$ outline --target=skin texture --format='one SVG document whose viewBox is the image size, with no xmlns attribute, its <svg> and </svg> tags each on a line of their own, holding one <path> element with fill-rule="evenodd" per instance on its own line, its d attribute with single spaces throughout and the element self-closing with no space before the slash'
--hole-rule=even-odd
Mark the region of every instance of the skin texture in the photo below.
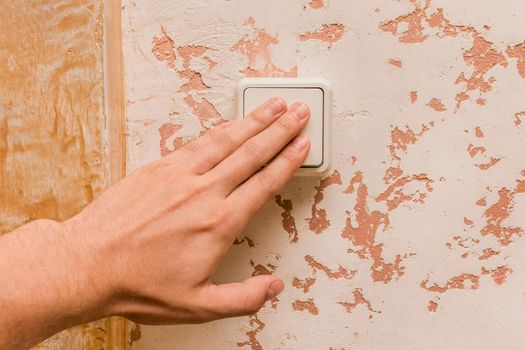
<svg viewBox="0 0 525 350">
<path fill-rule="evenodd" d="M 39 219 L 0 238 L 0 272 L 3 282 L 0 291 L 0 330 L 0 349 L 20 349 L 27 348 L 67 327 L 112 315 L 124 316 L 138 323 L 155 324 L 200 323 L 227 317 L 254 314 L 267 301 L 282 291 L 284 283 L 276 276 L 254 276 L 242 282 L 218 285 L 213 283 L 211 277 L 219 262 L 250 218 L 264 203 L 275 196 L 306 158 L 310 145 L 307 138 L 298 134 L 308 121 L 310 109 L 302 103 L 295 103 L 288 108 L 282 99 L 274 97 L 241 120 L 226 123 L 212 129 L 200 138 L 166 157 L 140 168 L 105 192 L 78 215 L 63 223 Z"/>
</svg>

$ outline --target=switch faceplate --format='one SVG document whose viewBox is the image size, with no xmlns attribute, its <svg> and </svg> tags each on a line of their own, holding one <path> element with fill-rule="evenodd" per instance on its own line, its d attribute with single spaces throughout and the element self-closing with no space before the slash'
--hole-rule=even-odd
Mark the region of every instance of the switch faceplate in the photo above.
<svg viewBox="0 0 525 350">
<path fill-rule="evenodd" d="M 330 162 L 330 141 L 331 132 L 330 128 L 331 94 L 328 83 L 324 79 L 314 78 L 245 78 L 240 81 L 237 89 L 236 98 L 237 111 L 236 118 L 241 118 L 271 97 L 281 97 L 287 102 L 288 106 L 297 101 L 302 101 L 308 105 L 311 113 L 309 121 L 303 132 L 310 140 L 311 144 L 310 151 L 301 168 L 297 171 L 297 175 L 310 175 L 323 174 L 328 170 Z"/>
</svg>

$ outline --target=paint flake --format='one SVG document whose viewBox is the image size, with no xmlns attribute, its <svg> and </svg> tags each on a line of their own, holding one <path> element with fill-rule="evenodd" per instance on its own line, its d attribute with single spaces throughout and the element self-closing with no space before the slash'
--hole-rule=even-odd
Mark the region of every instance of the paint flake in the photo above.
<svg viewBox="0 0 525 350">
<path fill-rule="evenodd" d="M 429 280 L 427 279 L 421 282 L 421 287 L 431 292 L 441 293 L 441 294 L 451 289 L 478 289 L 479 285 L 479 276 L 473 274 L 463 273 L 463 274 L 453 277 L 446 282 L 445 285 L 441 286 L 435 283 L 431 286 L 427 286 Z"/>
<path fill-rule="evenodd" d="M 294 277 L 292 281 L 292 285 L 293 287 L 298 289 L 302 289 L 304 293 L 308 293 L 311 287 L 315 284 L 316 280 L 315 278 L 307 278 L 303 280 L 300 279 L 296 277 Z"/>
<path fill-rule="evenodd" d="M 397 68 L 402 68 L 402 61 L 400 60 L 394 59 L 392 58 L 388 60 L 388 64 L 389 64 Z"/>
<path fill-rule="evenodd" d="M 413 104 L 417 101 L 418 97 L 418 92 L 416 91 L 411 91 L 410 94 L 410 99 L 412 104 Z"/>
<path fill-rule="evenodd" d="M 323 24 L 321 28 L 317 30 L 312 32 L 308 32 L 300 35 L 299 38 L 302 41 L 314 40 L 318 40 L 329 44 L 330 47 L 338 41 L 341 40 L 345 32 L 345 28 L 343 24 L 333 23 L 335 24 Z"/>
<path fill-rule="evenodd" d="M 304 259 L 313 270 L 315 274 L 318 271 L 322 271 L 327 275 L 329 279 L 345 279 L 350 280 L 356 275 L 357 271 L 350 271 L 342 266 L 339 265 L 338 270 L 334 271 L 329 268 L 318 261 L 308 254 Z"/>
<path fill-rule="evenodd" d="M 248 33 L 245 34 L 230 50 L 241 54 L 247 60 L 247 67 L 241 72 L 248 77 L 297 77 L 297 66 L 292 67 L 291 69 L 286 71 L 278 67 L 272 63 L 271 51 L 270 46 L 278 44 L 278 38 L 269 34 L 263 30 L 255 27 L 256 21 L 250 16 L 244 24 Z"/>
<path fill-rule="evenodd" d="M 372 280 L 375 282 L 389 283 L 394 277 L 398 278 L 404 275 L 405 268 L 400 264 L 405 256 L 397 255 L 392 263 L 386 263 L 382 256 L 383 244 L 376 244 L 376 235 L 381 226 L 384 231 L 389 224 L 388 214 L 383 213 L 379 211 L 368 211 L 367 207 L 368 193 L 368 188 L 363 182 L 362 172 L 356 172 L 349 185 L 345 193 L 351 194 L 355 192 L 356 196 L 356 203 L 354 207 L 355 219 L 353 221 L 348 211 L 347 214 L 346 224 L 341 236 L 350 241 L 357 250 L 349 249 L 348 253 L 354 253 L 361 259 L 369 259 L 373 262 L 370 268 Z"/>
<path fill-rule="evenodd" d="M 441 101 L 441 100 L 436 98 L 432 98 L 427 104 L 427 106 L 438 112 L 442 112 L 447 110 L 447 109 Z"/>
<path fill-rule="evenodd" d="M 494 48 L 492 43 L 485 39 L 475 28 L 452 24 L 445 18 L 442 8 L 431 14 L 427 14 L 431 1 L 426 0 L 422 6 L 418 1 L 410 0 L 415 9 L 408 14 L 400 16 L 395 19 L 382 22 L 379 27 L 383 31 L 398 37 L 399 42 L 410 44 L 414 44 L 426 41 L 432 28 L 438 38 L 450 37 L 454 38 L 461 34 L 472 37 L 472 47 L 464 51 L 463 58 L 466 65 L 472 69 L 469 77 L 464 71 L 455 81 L 455 84 L 465 84 L 465 89 L 456 94 L 456 109 L 459 109 L 462 103 L 470 98 L 470 94 L 477 91 L 480 95 L 492 91 L 492 85 L 495 81 L 494 76 L 487 77 L 488 73 L 496 66 L 507 67 L 508 63 L 504 53 L 498 51 Z M 507 51 L 516 56 L 521 57 L 520 49 L 514 50 L 509 48 Z M 407 27 L 406 31 L 399 33 L 399 29 L 403 24 Z"/>
<path fill-rule="evenodd" d="M 498 251 L 493 250 L 495 249 L 489 248 L 485 248 L 484 250 L 483 248 L 483 253 L 479 258 L 479 260 L 487 260 L 492 257 L 495 256 L 499 255 L 501 253 Z"/>
<path fill-rule="evenodd" d="M 337 302 L 337 304 L 341 305 L 345 308 L 347 313 L 352 313 L 354 309 L 361 305 L 365 306 L 370 312 L 375 313 L 381 313 L 381 311 L 377 311 L 373 309 L 370 302 L 364 297 L 362 289 L 358 288 L 357 288 L 353 290 L 354 301 L 352 302 Z"/>
<path fill-rule="evenodd" d="M 518 180 L 516 183 L 516 187 L 512 190 L 508 190 L 507 188 L 503 188 L 498 191 L 499 200 L 484 211 L 483 216 L 486 220 L 486 225 L 481 230 L 481 236 L 493 235 L 503 247 L 512 243 L 512 239 L 514 236 L 521 237 L 523 233 L 523 229 L 519 227 L 506 226 L 504 222 L 510 215 L 512 211 L 514 199 L 517 195 L 525 192 L 522 186 L 523 182 Z"/>
<path fill-rule="evenodd" d="M 237 347 L 242 348 L 246 346 L 250 347 L 251 350 L 264 350 L 257 338 L 258 334 L 263 331 L 266 326 L 258 317 L 257 315 L 253 315 L 249 317 L 249 325 L 252 329 L 245 333 L 248 340 L 241 342 L 237 342 Z"/>
<path fill-rule="evenodd" d="M 324 7 L 325 6 L 324 1 L 326 0 L 311 0 L 309 4 L 311 8 L 316 9 L 320 9 Z"/>
<path fill-rule="evenodd" d="M 519 112 L 514 114 L 515 118 L 514 119 L 514 123 L 516 127 L 520 126 L 522 123 L 522 119 L 525 118 L 525 111 L 521 112 Z"/>
<path fill-rule="evenodd" d="M 508 47 L 506 52 L 509 57 L 517 60 L 517 68 L 520 75 L 525 79 L 525 40 L 523 43 L 516 45 L 512 47 L 510 46 Z"/>
<path fill-rule="evenodd" d="M 315 316 L 319 315 L 319 311 L 317 307 L 314 302 L 314 300 L 310 298 L 311 299 L 305 300 L 296 300 L 292 303 L 292 307 L 294 311 L 306 311 Z"/>
<path fill-rule="evenodd" d="M 431 312 L 436 312 L 438 307 L 438 303 L 437 303 L 433 301 L 429 301 L 428 307 L 427 307 L 430 313 Z"/>
<path fill-rule="evenodd" d="M 314 198 L 314 202 L 311 209 L 311 217 L 307 219 L 309 226 L 310 230 L 316 234 L 320 234 L 330 226 L 330 222 L 327 218 L 326 214 L 326 210 L 318 207 L 318 206 L 324 198 L 324 190 L 328 187 L 332 185 L 342 185 L 340 174 L 336 169 L 332 174 L 321 180 L 319 185 L 315 187 L 316 191 Z"/>
<path fill-rule="evenodd" d="M 289 235 L 290 243 L 297 243 L 298 239 L 299 239 L 298 232 L 295 221 L 295 219 L 292 214 L 293 206 L 292 201 L 288 199 L 283 199 L 279 194 L 275 198 L 276 204 L 284 210 L 281 215 L 282 219 L 282 225 L 285 230 Z"/>
</svg>

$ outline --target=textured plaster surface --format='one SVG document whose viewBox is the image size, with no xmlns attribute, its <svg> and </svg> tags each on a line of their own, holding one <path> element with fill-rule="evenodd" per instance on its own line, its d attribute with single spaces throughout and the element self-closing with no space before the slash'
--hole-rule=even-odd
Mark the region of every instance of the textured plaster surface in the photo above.
<svg viewBox="0 0 525 350">
<path fill-rule="evenodd" d="M 285 279 L 286 290 L 256 315 L 198 326 L 142 327 L 142 337 L 135 342 L 132 349 L 334 349 L 519 349 L 525 340 L 522 317 L 525 312 L 525 237 L 525 130 L 525 26 L 522 16 L 525 4 L 517 0 L 496 1 L 392 0 L 377 1 L 321 0 L 259 1 L 223 0 L 174 2 L 165 0 L 124 1 L 124 14 L 128 139 L 128 171 L 171 152 L 216 123 L 233 116 L 233 87 L 242 76 L 320 76 L 333 84 L 333 169 L 325 179 L 295 179 L 251 221 L 216 274 L 218 281 L 240 280 L 254 274 L 273 273 Z"/>
<path fill-rule="evenodd" d="M 64 0 L 30 1 L 0 1 L 0 135 L 0 234 L 7 232 L 26 222 L 40 218 L 64 220 L 77 213 L 108 185 L 104 100 L 102 33 L 102 3 L 97 0 Z M 108 321 L 100 321 L 64 332 L 36 348 L 44 350 L 63 349 L 105 349 Z"/>
</svg>

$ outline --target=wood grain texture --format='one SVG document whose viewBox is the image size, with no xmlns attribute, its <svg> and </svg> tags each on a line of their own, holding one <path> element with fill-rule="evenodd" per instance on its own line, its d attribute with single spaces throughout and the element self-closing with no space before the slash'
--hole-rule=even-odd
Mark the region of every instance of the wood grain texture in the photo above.
<svg viewBox="0 0 525 350">
<path fill-rule="evenodd" d="M 0 57 L 0 100 L 2 112 L 0 122 L 0 232 L 5 232 L 36 218 L 66 219 L 77 213 L 99 193 L 108 184 L 107 175 L 103 74 L 102 25 L 102 6 L 99 0 L 83 1 L 59 0 L 37 1 L 19 1 L 1 2 L 0 8 L 3 18 L 0 24 L 0 41 L 2 45 Z"/>
<path fill-rule="evenodd" d="M 126 153 L 125 146 L 125 123 L 124 82 L 122 36 L 122 5 L 120 0 L 109 0 L 104 2 L 104 25 L 105 71 L 106 101 L 107 125 L 110 170 L 109 179 L 110 183 L 115 183 L 125 176 Z"/>
<path fill-rule="evenodd" d="M 125 124 L 124 82 L 122 39 L 122 5 L 120 0 L 106 0 L 104 4 L 104 47 L 106 112 L 108 116 L 107 123 L 109 175 L 110 185 L 125 177 L 126 157 Z M 132 324 L 122 317 L 112 317 L 109 323 L 107 345 L 110 350 L 125 350 L 129 348 L 132 336 L 128 334 L 133 328 Z"/>
<path fill-rule="evenodd" d="M 25 223 L 38 218 L 64 220 L 76 214 L 110 184 L 123 176 L 124 144 L 122 140 L 123 121 L 120 86 L 121 72 L 119 1 L 109 1 L 105 4 L 100 0 L 60 0 L 30 1 L 15 0 L 0 2 L 2 17 L 0 24 L 0 98 L 0 233 L 6 233 Z M 112 321 L 108 319 L 85 325 L 63 332 L 42 344 L 36 349 L 125 349 L 122 339 L 123 321 Z M 111 74 L 104 75 L 105 50 L 103 45 L 109 36 L 112 42 L 107 61 L 112 67 Z M 104 6 L 112 8 L 110 25 L 104 26 Z M 105 94 L 105 83 L 112 93 Z"/>
</svg>

